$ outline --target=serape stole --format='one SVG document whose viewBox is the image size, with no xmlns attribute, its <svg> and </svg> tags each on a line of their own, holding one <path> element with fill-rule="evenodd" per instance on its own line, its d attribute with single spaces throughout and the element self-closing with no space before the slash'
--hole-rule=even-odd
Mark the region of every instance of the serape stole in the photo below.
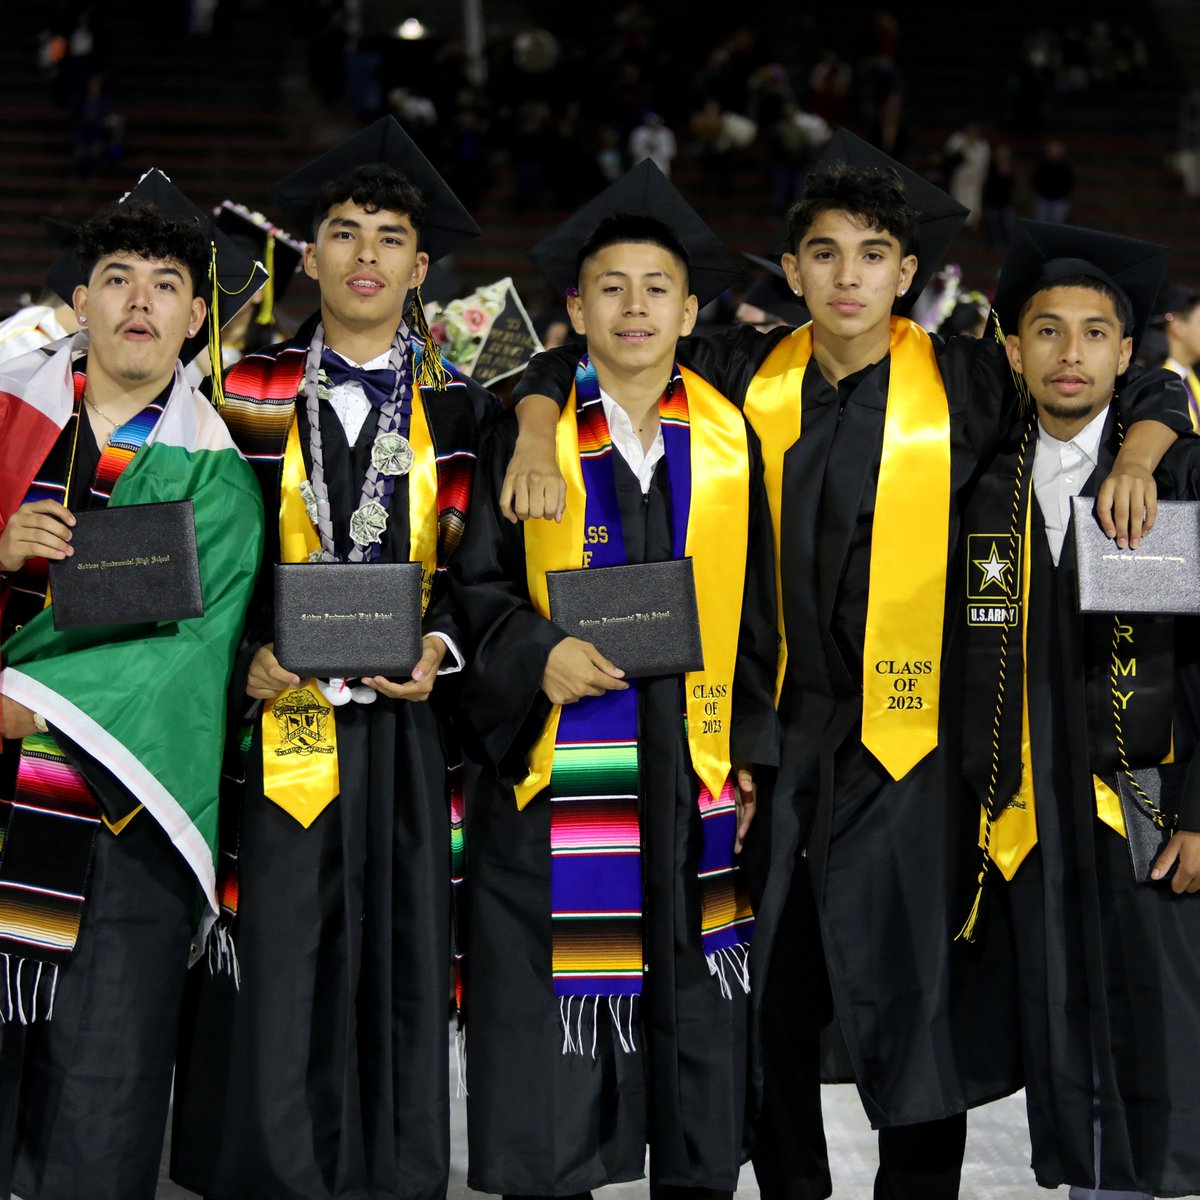
<svg viewBox="0 0 1200 1200">
<path fill-rule="evenodd" d="M 109 822 L 82 775 L 71 765 L 53 734 L 35 734 L 22 739 L 13 798 L 0 800 L 0 952 L 5 977 L 0 1020 L 51 1019 L 58 968 L 74 949 L 79 934 L 95 838 L 102 820 L 117 834 L 140 809 L 115 824 Z M 116 482 L 154 428 L 164 408 L 153 402 L 115 432 L 103 448 L 89 492 L 88 508 L 106 507 Z M 82 370 L 74 371 L 74 412 L 51 454 L 27 492 L 24 503 L 50 498 L 65 504 L 79 431 L 80 411 L 86 378 Z M 14 596 L 30 616 L 49 601 L 45 560 L 33 560 L 15 582 Z"/>
<path fill-rule="evenodd" d="M 548 778 L 551 812 L 552 972 L 565 1032 L 564 1048 L 582 1052 L 582 1037 L 575 1036 L 572 1000 L 607 997 L 625 1049 L 632 1049 L 632 1005 L 642 988 L 643 969 L 641 832 L 639 816 L 638 685 L 562 707 L 543 740 L 551 737 L 552 757 Z M 659 406 L 670 495 L 672 556 L 695 555 L 696 523 L 705 522 L 704 535 L 720 547 L 726 580 L 744 574 L 747 508 L 735 502 L 726 511 L 715 511 L 710 501 L 718 488 L 747 494 L 744 429 L 740 477 L 695 476 L 689 391 L 703 389 L 675 371 Z M 729 774 L 727 730 L 714 790 L 701 778 L 698 803 L 704 842 L 699 871 L 702 899 L 702 945 L 711 970 L 729 996 L 726 966 L 748 990 L 745 960 L 753 919 L 732 859 L 737 816 Z M 588 567 L 619 566 L 627 561 L 613 472 L 612 443 L 595 372 L 586 357 L 580 362 L 571 412 L 576 424 L 582 488 L 582 530 L 607 528 L 607 538 L 588 542 Z M 721 643 L 728 642 L 723 671 L 731 678 L 740 611 L 736 592 L 723 594 L 726 619 L 719 628 L 705 621 L 705 570 L 697 566 L 699 604 L 706 659 L 721 660 Z M 527 526 L 532 595 L 543 604 L 545 557 Z M 715 403 L 734 410 L 710 388 L 698 410 L 708 420 Z M 736 438 L 725 443 L 725 458 L 737 458 Z M 696 755 L 696 739 L 688 738 L 694 756 L 707 766 L 713 755 Z M 535 768 L 531 776 L 543 779 L 545 768 Z M 582 539 L 575 562 L 584 562 Z M 629 997 L 628 1020 L 620 1004 Z M 681 720 L 688 706 L 681 695 Z"/>
</svg>

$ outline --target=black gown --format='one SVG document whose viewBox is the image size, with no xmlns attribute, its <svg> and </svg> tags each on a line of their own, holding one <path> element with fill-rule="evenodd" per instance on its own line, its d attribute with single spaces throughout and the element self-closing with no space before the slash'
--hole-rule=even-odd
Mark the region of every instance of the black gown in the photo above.
<svg viewBox="0 0 1200 1200">
<path fill-rule="evenodd" d="M 52 1021 L 0 1024 L 0 1194 L 41 1200 L 152 1200 L 156 1189 L 171 1092 L 175 1045 L 200 894 L 195 875 L 156 820 L 142 811 L 116 836 L 102 823 L 97 832 L 77 946 L 59 970 Z M 111 820 L 137 808 L 136 799 L 111 772 L 56 730 L 57 741 L 71 764 L 82 774 Z M 78 436 L 67 504 L 73 512 L 88 508 L 89 492 L 101 452 L 85 415 Z M 10 742 L 0 758 L 0 794 L 12 796 L 20 743 Z M 120 1111 L 119 1121 L 95 1121 L 92 1113 Z"/>
<path fill-rule="evenodd" d="M 197 972 L 179 1065 L 172 1152 L 172 1179 L 215 1200 L 435 1200 L 445 1194 L 449 1168 L 447 1004 L 450 952 L 450 836 L 445 732 L 457 677 L 440 677 L 428 704 L 379 697 L 369 706 L 352 702 L 336 710 L 340 794 L 307 829 L 262 794 L 261 733 L 257 722 L 249 751 L 238 849 L 240 891 L 235 934 L 241 977 L 237 991 L 227 979 Z M 339 556 L 350 551 L 348 528 L 376 434 L 373 409 L 352 448 L 333 409 L 321 403 L 324 460 Z M 407 561 L 409 552 L 408 477 L 400 476 L 393 493 L 379 561 Z M 257 647 L 272 638 L 269 558 L 233 685 L 244 708 L 245 668 Z M 440 630 L 464 644 L 440 575 L 425 618 L 425 631 Z M 296 407 L 306 468 L 311 472 L 306 411 L 303 402 Z M 266 499 L 269 527 L 278 511 L 278 495 Z"/>
<path fill-rule="evenodd" d="M 1102 627 L 1098 644 L 1107 646 L 1113 617 L 1078 613 L 1073 527 L 1068 529 L 1057 568 L 1052 562 L 1035 497 L 1031 534 L 1031 574 L 1027 663 L 1038 844 L 1009 885 L 1017 942 L 1027 1098 L 1035 1174 L 1043 1186 L 1071 1185 L 1172 1196 L 1200 1193 L 1200 1086 L 1195 1069 L 1200 1051 L 1200 895 L 1176 895 L 1166 886 L 1135 883 L 1126 841 L 1097 817 L 1091 772 L 1097 767 L 1089 743 L 1095 724 L 1089 701 L 1107 682 L 1110 658 L 1091 649 L 1090 627 Z M 1174 749 L 1177 763 L 1193 762 L 1180 811 L 1180 828 L 1200 831 L 1200 776 L 1194 756 L 1200 729 L 1200 621 L 1181 617 L 1174 622 Z M 1195 499 L 1200 481 L 1200 444 L 1178 444 L 1158 470 L 1159 498 Z M 1111 418 L 1099 465 L 1082 494 L 1092 495 L 1115 457 Z M 1099 1179 L 1095 1177 L 1094 1121 L 1099 1118 Z"/>
<path fill-rule="evenodd" d="M 467 1058 L 470 1188 L 490 1192 L 561 1196 L 642 1177 L 650 1144 L 652 1185 L 733 1190 L 746 1152 L 748 1000 L 735 985 L 732 999 L 724 998 L 701 950 L 697 867 L 701 846 L 697 793 L 683 730 L 678 677 L 642 680 L 639 725 L 647 973 L 633 1055 L 621 1050 L 605 1004 L 599 1004 L 595 1055 L 563 1054 L 563 1034 L 550 971 L 550 803 L 543 795 L 518 812 L 511 787 L 550 710 L 540 684 L 547 655 L 564 634 L 533 611 L 527 600 L 523 529 L 501 520 L 496 502 L 515 438 L 515 421 L 502 421 L 484 455 L 466 541 L 452 571 L 476 645 L 463 706 L 477 734 L 467 745 L 467 868 L 470 930 L 467 959 Z M 756 447 L 752 436 L 750 533 L 732 725 L 733 760 L 769 767 L 777 760 L 777 729 L 771 690 L 775 650 L 772 551 Z M 647 497 L 623 458 L 612 454 L 628 561 L 638 562 L 672 557 L 666 465 L 660 461 Z"/>
</svg>

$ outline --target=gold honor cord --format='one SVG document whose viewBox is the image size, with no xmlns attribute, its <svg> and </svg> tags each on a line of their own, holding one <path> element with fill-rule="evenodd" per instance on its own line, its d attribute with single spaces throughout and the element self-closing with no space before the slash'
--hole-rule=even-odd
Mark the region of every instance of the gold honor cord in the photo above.
<svg viewBox="0 0 1200 1200">
<path fill-rule="evenodd" d="M 1015 554 L 1020 546 L 1020 585 L 1010 585 L 1006 598 L 1009 608 L 1020 606 L 1022 657 L 1021 675 L 1022 701 L 1022 735 L 1019 791 L 993 821 L 992 814 L 999 780 L 1002 745 L 1002 718 L 1008 679 L 1008 650 L 1011 625 L 1006 623 L 1001 634 L 997 694 L 992 725 L 991 761 L 987 791 L 981 810 L 980 846 L 982 853 L 974 902 L 966 920 L 954 940 L 974 940 L 989 863 L 994 861 L 1007 879 L 1011 879 L 1036 842 L 1036 816 L 1031 764 L 1031 745 L 1025 663 L 1027 646 L 1030 563 L 1029 543 L 1031 527 L 1032 500 L 1027 501 L 1022 522 L 1021 504 L 1028 447 L 1035 424 L 1031 421 L 1026 424 L 1019 450 L 1009 529 L 1010 553 Z"/>
<path fill-rule="evenodd" d="M 749 471 L 744 420 L 734 405 L 686 368 L 683 375 L 689 409 L 692 492 L 691 512 L 704 511 L 705 521 L 689 520 L 685 551 L 692 559 L 706 669 L 685 674 L 685 685 L 689 751 L 694 771 L 714 796 L 719 796 L 730 771 L 729 740 L 733 678 L 741 616 L 742 583 L 748 546 Z M 586 495 L 580 462 L 574 386 L 556 428 L 556 456 L 567 488 L 563 522 L 529 521 L 524 526 L 528 591 L 535 611 L 549 619 L 547 571 L 582 568 Z M 529 775 L 514 789 L 517 806 L 522 809 L 549 784 L 561 709 L 555 705 L 531 754 Z M 733 571 L 738 571 L 736 587 L 729 584 Z"/>
<path fill-rule="evenodd" d="M 773 535 L 778 634 L 778 654 L 775 701 L 779 702 L 787 663 L 787 647 L 782 588 L 782 482 L 785 455 L 801 437 L 803 378 L 812 354 L 812 326 L 807 324 L 782 339 L 760 366 L 747 388 L 743 412 L 759 437 Z"/>
<path fill-rule="evenodd" d="M 270 326 L 274 320 L 275 282 L 275 266 L 274 261 L 276 240 L 273 234 L 267 233 L 264 252 L 264 267 L 267 273 L 267 279 L 263 287 L 263 299 L 260 306 L 260 311 L 255 319 L 257 324 L 261 326 Z"/>
<path fill-rule="evenodd" d="M 264 794 L 307 828 L 340 792 L 335 712 L 311 678 L 263 707 L 262 720 Z M 436 457 L 420 391 L 414 389 L 409 437 L 414 459 L 409 475 L 410 560 L 423 563 L 422 605 L 425 609 L 436 567 L 437 539 L 437 482 Z M 308 482 L 296 419 L 291 420 L 283 461 L 279 523 L 281 562 L 307 562 L 322 546 L 304 503 L 301 486 Z"/>
</svg>

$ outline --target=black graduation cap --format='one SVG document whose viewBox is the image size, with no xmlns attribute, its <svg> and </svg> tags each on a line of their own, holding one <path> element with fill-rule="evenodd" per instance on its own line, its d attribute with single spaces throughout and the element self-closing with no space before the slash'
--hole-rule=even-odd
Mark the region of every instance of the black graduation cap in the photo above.
<svg viewBox="0 0 1200 1200">
<path fill-rule="evenodd" d="M 317 197 L 325 184 L 365 165 L 383 164 L 394 168 L 421 192 L 426 208 L 424 223 L 420 231 L 422 248 L 433 262 L 444 256 L 460 243 L 479 234 L 479 228 L 445 181 L 393 117 L 385 116 L 338 146 L 328 151 L 275 185 L 269 193 L 283 211 L 292 227 L 311 237 L 315 236 L 314 221 Z"/>
<path fill-rule="evenodd" d="M 181 224 L 197 224 L 216 250 L 217 276 L 215 287 L 218 316 L 218 329 L 227 324 L 267 281 L 267 272 L 263 266 L 243 251 L 179 190 L 161 170 L 151 169 L 144 174 L 133 189 L 120 198 L 119 204 L 144 204 L 152 206 L 165 218 Z M 51 284 L 66 303 L 73 303 L 74 287 L 88 282 L 76 252 L 71 249 L 50 271 Z M 198 285 L 198 292 L 206 301 L 210 314 L 197 334 L 185 342 L 180 355 L 181 362 L 188 363 L 209 343 L 214 284 L 211 277 Z M 70 275 L 72 258 L 75 275 Z"/>
<path fill-rule="evenodd" d="M 605 218 L 616 213 L 654 218 L 673 232 L 688 254 L 690 291 L 697 296 L 701 308 L 740 278 L 740 264 L 653 162 L 648 157 L 588 202 L 530 250 L 529 257 L 557 289 L 566 292 L 578 285 L 578 254 L 583 245 Z"/>
<path fill-rule="evenodd" d="M 42 224 L 60 253 L 47 272 L 47 285 L 67 303 L 71 305 L 74 288 L 81 280 L 83 270 L 76 249 L 78 237 L 78 225 L 57 218 L 48 216 L 42 218 Z"/>
<path fill-rule="evenodd" d="M 1161 319 L 1168 315 L 1190 310 L 1200 299 L 1200 287 L 1171 284 L 1164 284 L 1154 305 L 1153 316 Z"/>
<path fill-rule="evenodd" d="M 241 249 L 262 263 L 268 272 L 269 278 L 258 320 L 260 324 L 270 324 L 274 318 L 274 308 L 282 299 L 301 264 L 304 253 L 304 243 L 293 238 L 284 230 L 268 221 L 265 216 L 227 198 L 214 212 L 216 225 Z"/>
<path fill-rule="evenodd" d="M 992 304 L 993 316 L 1004 334 L 1016 333 L 1018 312 L 1029 297 L 1063 279 L 1079 275 L 1092 277 L 1125 294 L 1133 310 L 1132 336 L 1135 353 L 1147 325 L 1166 276 L 1169 248 L 1104 232 L 1074 226 L 1019 220 L 1009 245 Z"/>
<path fill-rule="evenodd" d="M 896 299 L 892 310 L 901 315 L 908 315 L 923 291 L 941 265 L 953 241 L 969 215 L 969 210 L 933 184 L 862 139 L 842 128 L 835 133 L 813 168 L 818 172 L 842 161 L 855 166 L 895 170 L 904 186 L 909 206 L 919 213 L 918 243 L 915 250 L 918 260 L 917 271 L 905 295 Z"/>
<path fill-rule="evenodd" d="M 795 295 L 787 281 L 782 265 L 772 259 L 744 252 L 743 257 L 750 262 L 764 269 L 768 273 L 754 280 L 747 289 L 743 297 L 744 302 L 761 309 L 786 324 L 798 326 L 808 323 L 811 315 L 803 300 Z"/>
</svg>

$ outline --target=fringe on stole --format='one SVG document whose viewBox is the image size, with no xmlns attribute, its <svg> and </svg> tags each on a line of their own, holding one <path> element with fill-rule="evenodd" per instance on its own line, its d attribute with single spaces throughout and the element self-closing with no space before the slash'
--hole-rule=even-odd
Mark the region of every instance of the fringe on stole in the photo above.
<svg viewBox="0 0 1200 1200">
<path fill-rule="evenodd" d="M 240 965 L 231 929 L 219 919 L 209 934 L 206 958 L 209 971 L 214 978 L 224 974 L 231 978 L 236 990 L 240 990 Z"/>
<path fill-rule="evenodd" d="M 590 1023 L 590 1055 L 595 1060 L 598 1034 L 598 1007 L 602 996 L 587 996 L 564 996 L 559 998 L 560 1023 L 563 1031 L 562 1053 L 585 1055 L 588 1051 L 588 1034 L 584 1021 Z M 637 1006 L 637 996 L 617 995 L 606 997 L 610 1017 L 622 1051 L 628 1054 L 639 1052 L 634 1037 Z"/>
<path fill-rule="evenodd" d="M 749 972 L 749 947 L 741 942 L 731 947 L 724 948 L 706 956 L 706 961 L 711 975 L 717 977 L 722 995 L 727 999 L 732 999 L 732 991 L 729 981 L 729 975 L 740 986 L 744 994 L 749 995 L 751 991 Z"/>
<path fill-rule="evenodd" d="M 22 958 L 3 952 L 0 956 L 0 970 L 3 974 L 2 993 L 0 997 L 0 1025 L 16 1022 L 26 1025 L 38 1020 L 48 1021 L 52 1019 L 58 979 L 59 964 Z"/>
<path fill-rule="evenodd" d="M 465 1030 L 461 1023 L 455 1033 L 455 1053 L 457 1074 L 456 1089 L 456 1099 L 463 1099 L 469 1094 L 466 1082 L 466 1063 Z"/>
</svg>

